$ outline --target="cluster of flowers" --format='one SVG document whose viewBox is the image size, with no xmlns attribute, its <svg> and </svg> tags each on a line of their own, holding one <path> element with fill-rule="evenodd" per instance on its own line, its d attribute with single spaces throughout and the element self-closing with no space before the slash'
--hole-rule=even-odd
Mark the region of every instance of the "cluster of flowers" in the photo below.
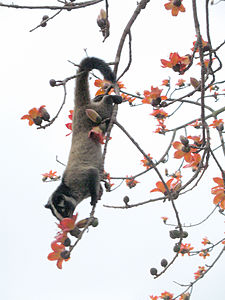
<svg viewBox="0 0 225 300">
<path fill-rule="evenodd" d="M 48 255 L 48 259 L 52 261 L 57 261 L 57 267 L 62 270 L 62 265 L 63 261 L 68 261 L 70 257 L 70 251 L 66 250 L 65 246 L 70 246 L 70 240 L 68 236 L 68 233 L 72 231 L 75 227 L 75 224 L 77 217 L 78 214 L 76 214 L 71 218 L 65 218 L 61 220 L 59 224 L 56 225 L 62 230 L 56 235 L 55 240 L 51 243 L 51 247 L 53 251 Z"/>
</svg>

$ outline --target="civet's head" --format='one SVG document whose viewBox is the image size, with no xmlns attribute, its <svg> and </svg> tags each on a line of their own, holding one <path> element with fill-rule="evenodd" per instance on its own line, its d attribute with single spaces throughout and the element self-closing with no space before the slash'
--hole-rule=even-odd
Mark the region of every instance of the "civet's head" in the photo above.
<svg viewBox="0 0 225 300">
<path fill-rule="evenodd" d="M 72 196 L 68 187 L 63 183 L 61 183 L 59 187 L 56 190 L 50 197 L 47 204 L 45 206 L 46 208 L 51 209 L 52 214 L 60 221 L 64 218 L 68 217 L 71 218 L 75 209 L 76 205 L 76 201 Z"/>
</svg>

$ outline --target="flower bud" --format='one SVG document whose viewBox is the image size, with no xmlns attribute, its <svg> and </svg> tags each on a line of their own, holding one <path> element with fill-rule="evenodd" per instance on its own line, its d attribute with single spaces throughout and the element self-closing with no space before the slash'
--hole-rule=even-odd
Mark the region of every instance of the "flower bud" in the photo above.
<svg viewBox="0 0 225 300">
<path fill-rule="evenodd" d="M 65 250 L 61 252 L 60 255 L 63 259 L 68 259 L 70 256 L 70 252 L 67 250 Z"/>
<path fill-rule="evenodd" d="M 34 124 L 38 126 L 40 126 L 42 122 L 42 118 L 39 116 L 37 116 L 37 117 L 33 119 Z"/>
<path fill-rule="evenodd" d="M 157 269 L 155 268 L 151 268 L 150 270 L 150 274 L 154 276 L 155 275 L 157 275 Z"/>
<path fill-rule="evenodd" d="M 166 259 L 162 259 L 161 261 L 161 265 L 162 267 L 166 267 L 168 263 Z"/>
<path fill-rule="evenodd" d="M 181 143 L 185 146 L 188 146 L 189 144 L 189 140 L 186 138 L 188 137 L 186 137 L 182 135 L 181 134 L 180 139 Z"/>
</svg>

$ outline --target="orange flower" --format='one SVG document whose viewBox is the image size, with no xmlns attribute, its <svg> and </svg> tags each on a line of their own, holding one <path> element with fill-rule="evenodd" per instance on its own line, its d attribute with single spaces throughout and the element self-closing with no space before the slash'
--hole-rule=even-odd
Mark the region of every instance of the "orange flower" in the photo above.
<svg viewBox="0 0 225 300">
<path fill-rule="evenodd" d="M 159 299 L 158 296 L 149 296 L 151 300 L 158 300 Z"/>
<path fill-rule="evenodd" d="M 179 87 L 183 87 L 184 86 L 184 82 L 187 80 L 179 79 L 177 83 L 175 84 L 179 86 Z"/>
<path fill-rule="evenodd" d="M 185 253 L 186 254 L 187 253 L 190 257 L 190 251 L 194 249 L 195 248 L 190 246 L 192 245 L 190 244 L 185 243 L 187 244 L 182 244 L 182 242 L 180 247 L 179 254 L 180 252 L 183 257 Z"/>
<path fill-rule="evenodd" d="M 205 67 L 208 68 L 210 61 L 210 59 L 205 59 L 204 62 Z M 201 62 L 198 63 L 196 64 L 201 66 Z M 212 63 L 213 61 L 214 60 L 216 59 L 214 58 L 212 58 Z"/>
<path fill-rule="evenodd" d="M 51 252 L 48 256 L 48 260 L 55 261 L 53 260 L 57 260 L 57 267 L 60 269 L 62 269 L 62 264 L 64 260 L 66 261 L 70 258 L 66 259 L 62 258 L 61 253 L 65 250 L 65 246 L 61 244 L 59 244 L 55 241 L 51 243 L 51 247 L 53 251 L 54 252 Z"/>
<path fill-rule="evenodd" d="M 164 119 L 168 116 L 168 113 L 167 113 L 162 109 L 156 109 L 158 110 L 154 110 L 153 113 L 149 114 L 152 115 L 158 119 L 161 119 L 159 120 Z"/>
<path fill-rule="evenodd" d="M 193 128 L 199 129 L 201 126 L 202 125 L 201 122 L 200 122 L 197 120 L 193 122 L 188 125 L 195 127 Z"/>
<path fill-rule="evenodd" d="M 170 80 L 167 79 L 162 81 L 162 85 L 165 86 L 169 87 L 170 85 Z"/>
<path fill-rule="evenodd" d="M 146 169 L 148 169 L 153 165 L 149 162 L 150 161 L 146 159 L 146 157 L 143 158 L 145 159 L 141 160 L 141 161 L 144 167 L 146 167 Z M 153 158 L 149 155 L 151 154 L 146 155 L 151 159 Z"/>
<path fill-rule="evenodd" d="M 202 277 L 205 271 L 206 271 L 204 266 L 200 267 L 202 266 L 197 267 L 200 269 L 198 271 L 194 273 L 195 277 L 195 281 L 196 280 L 201 277 Z"/>
<path fill-rule="evenodd" d="M 153 88 L 155 87 L 151 86 L 151 92 L 147 90 L 144 91 L 144 95 L 145 97 L 142 101 L 142 103 L 148 104 L 152 104 L 153 106 L 153 104 L 157 105 L 162 101 L 160 100 L 165 100 L 168 98 L 165 96 L 160 96 L 162 91 L 162 89 L 157 88 L 159 87 Z"/>
<path fill-rule="evenodd" d="M 127 178 L 126 181 L 126 185 L 130 188 L 131 188 L 135 187 L 137 183 L 140 183 L 133 178 L 129 179 Z M 130 177 L 132 177 L 132 176 L 128 176 Z M 127 175 L 126 178 L 127 177 L 128 177 Z"/>
<path fill-rule="evenodd" d="M 158 127 L 154 132 L 154 133 L 165 134 L 166 130 L 167 131 L 169 130 L 167 129 L 165 124 L 164 123 L 164 119 L 157 119 L 158 123 L 157 127 Z"/>
<path fill-rule="evenodd" d="M 188 55 L 186 55 L 182 57 L 176 52 L 174 53 L 170 53 L 169 59 L 171 59 L 168 61 L 164 59 L 161 59 L 162 67 L 164 68 L 169 67 L 167 68 L 171 68 L 176 72 L 180 72 L 178 73 L 183 74 L 187 65 L 189 65 L 190 61 L 190 56 Z"/>
<path fill-rule="evenodd" d="M 204 240 L 201 242 L 205 247 L 207 244 L 210 244 L 210 242 L 206 237 L 202 239 Z"/>
<path fill-rule="evenodd" d="M 169 0 L 171 1 L 165 4 L 164 5 L 167 10 L 171 10 L 172 12 L 172 16 L 177 16 L 179 12 L 185 12 L 185 8 L 182 3 L 183 0 Z"/>
<path fill-rule="evenodd" d="M 222 178 L 216 177 L 217 178 L 213 178 L 213 181 L 219 185 L 214 187 L 211 190 L 211 194 L 212 194 L 216 195 L 213 200 L 213 203 L 217 205 L 218 204 L 223 209 L 225 209 L 225 193 L 224 182 Z"/>
<path fill-rule="evenodd" d="M 76 220 L 78 215 L 78 213 L 76 213 L 76 214 L 71 217 L 73 218 L 63 218 L 58 225 L 59 228 L 64 232 L 68 232 L 74 229 Z"/>
<path fill-rule="evenodd" d="M 123 99 L 123 101 L 128 101 L 130 105 L 131 104 L 132 104 L 133 101 L 136 100 L 136 97 L 130 97 L 129 95 L 122 93 L 121 96 Z"/>
<path fill-rule="evenodd" d="M 209 46 L 208 42 L 204 41 L 203 38 L 201 38 L 202 42 L 203 52 L 204 52 L 208 50 L 209 50 Z M 193 44 L 193 48 L 190 49 L 193 51 L 194 51 L 194 46 L 195 48 L 196 41 L 194 41 Z M 196 52 L 199 52 L 199 48 L 198 46 Z"/>
<path fill-rule="evenodd" d="M 51 179 L 57 176 L 56 174 L 57 172 L 58 171 L 52 172 L 52 170 L 50 170 L 49 173 L 45 173 L 41 175 L 44 177 L 49 178 Z"/>
<path fill-rule="evenodd" d="M 100 89 L 98 89 L 95 95 L 95 96 L 103 94 L 105 94 L 105 90 L 111 85 L 111 82 L 106 80 L 104 80 L 96 79 L 94 83 L 94 84 L 96 87 L 100 87 Z"/>
<path fill-rule="evenodd" d="M 168 195 L 167 189 L 166 188 L 162 181 L 158 181 L 156 184 L 156 188 L 153 189 L 149 192 L 160 192 L 164 194 L 165 196 Z M 166 183 L 167 188 L 168 186 L 168 190 L 172 192 L 173 191 L 177 190 L 178 187 L 179 189 L 180 182 L 179 180 L 175 182 L 173 182 L 174 178 L 169 179 Z"/>
<path fill-rule="evenodd" d="M 50 180 L 56 180 L 60 178 L 61 177 L 56 175 L 57 171 L 53 172 L 52 171 L 51 169 L 49 172 L 50 173 L 45 173 L 41 175 L 43 176 L 42 181 L 46 181 L 49 177 Z"/>
<path fill-rule="evenodd" d="M 197 170 L 199 165 L 201 161 L 201 155 L 198 153 L 193 153 L 192 157 L 192 161 L 188 164 L 183 167 L 183 168 L 187 168 L 191 167 L 193 171 Z"/>
<path fill-rule="evenodd" d="M 160 298 L 166 300 L 172 300 L 173 298 L 173 294 L 170 293 L 165 291 L 166 292 L 161 293 L 161 294 Z"/>
<path fill-rule="evenodd" d="M 98 95 L 104 94 L 106 90 L 111 84 L 111 82 L 110 81 L 97 79 L 98 80 L 95 80 L 94 84 L 96 87 L 100 87 L 101 88 L 97 91 L 95 95 L 97 96 Z M 119 87 L 119 89 L 125 88 L 124 84 L 120 81 L 117 82 L 117 83 Z M 112 88 L 109 93 L 110 95 L 113 91 L 113 90 Z"/>
<path fill-rule="evenodd" d="M 178 150 L 174 152 L 174 158 L 179 159 L 184 158 L 186 162 L 192 162 L 193 158 L 192 152 L 195 151 L 197 151 L 189 146 L 190 145 L 185 146 L 180 142 L 179 141 L 175 141 L 173 144 L 173 147 Z"/>
<path fill-rule="evenodd" d="M 28 114 L 21 117 L 22 120 L 26 119 L 30 122 L 28 123 L 30 127 L 31 126 L 34 124 L 34 119 L 38 118 L 36 117 L 41 117 L 41 115 L 40 111 L 36 108 L 31 108 L 33 109 L 29 110 Z"/>
<path fill-rule="evenodd" d="M 164 223 L 166 223 L 168 219 L 168 217 L 161 217 L 161 219 L 162 219 Z"/>
<path fill-rule="evenodd" d="M 213 121 L 212 124 L 208 125 L 214 128 L 219 128 L 220 125 L 221 127 L 224 123 L 223 119 L 217 119 Z"/>
<path fill-rule="evenodd" d="M 202 145 L 202 140 L 200 135 L 198 136 L 187 136 L 188 139 L 192 139 L 193 140 L 195 145 L 199 147 Z"/>
<path fill-rule="evenodd" d="M 202 250 L 202 252 L 200 252 L 199 256 L 203 257 L 203 259 L 206 259 L 207 256 L 210 256 L 209 252 L 207 251 L 209 250 Z"/>
</svg>

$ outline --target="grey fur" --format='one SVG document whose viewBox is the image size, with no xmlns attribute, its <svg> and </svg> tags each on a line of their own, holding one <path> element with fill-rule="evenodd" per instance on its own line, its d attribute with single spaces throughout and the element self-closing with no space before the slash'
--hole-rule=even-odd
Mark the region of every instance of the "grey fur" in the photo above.
<svg viewBox="0 0 225 300">
<path fill-rule="evenodd" d="M 86 113 L 86 109 L 93 109 L 101 116 L 102 120 L 108 119 L 111 117 L 113 108 L 113 103 L 121 103 L 123 99 L 119 96 L 104 95 L 101 99 L 97 98 L 96 101 L 90 101 L 88 78 L 89 71 L 93 69 L 98 69 L 103 75 L 105 79 L 115 83 L 115 77 L 110 68 L 105 62 L 97 58 L 89 57 L 82 60 L 77 75 L 75 93 L 75 105 L 73 114 L 72 135 L 72 143 L 67 165 L 62 178 L 62 182 L 55 192 L 54 192 L 45 207 L 51 209 L 53 214 L 60 220 L 63 218 L 72 216 L 75 207 L 84 199 L 91 196 L 91 204 L 94 205 L 101 196 L 102 190 L 100 185 L 100 181 L 102 177 L 102 157 L 101 144 L 89 137 L 89 133 L 96 124 L 87 117 Z"/>
</svg>

